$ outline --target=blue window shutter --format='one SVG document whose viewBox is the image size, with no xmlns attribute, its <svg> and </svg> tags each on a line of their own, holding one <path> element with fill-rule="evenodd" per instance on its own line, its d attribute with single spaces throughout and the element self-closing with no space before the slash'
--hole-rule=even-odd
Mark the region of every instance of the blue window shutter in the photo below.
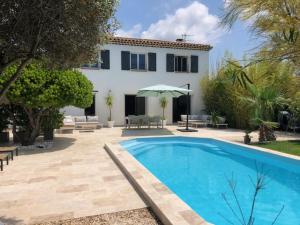
<svg viewBox="0 0 300 225">
<path fill-rule="evenodd" d="M 101 69 L 110 69 L 110 51 L 108 50 L 101 50 Z"/>
<path fill-rule="evenodd" d="M 156 71 L 156 53 L 148 53 L 148 70 L 151 71 Z"/>
<path fill-rule="evenodd" d="M 192 54 L 191 59 L 191 73 L 198 73 L 198 56 L 193 56 Z"/>
<path fill-rule="evenodd" d="M 121 69 L 124 70 L 130 70 L 130 52 L 128 51 L 121 51 Z"/>
<path fill-rule="evenodd" d="M 167 54 L 166 57 L 166 71 L 169 72 L 174 72 L 174 54 Z"/>
</svg>

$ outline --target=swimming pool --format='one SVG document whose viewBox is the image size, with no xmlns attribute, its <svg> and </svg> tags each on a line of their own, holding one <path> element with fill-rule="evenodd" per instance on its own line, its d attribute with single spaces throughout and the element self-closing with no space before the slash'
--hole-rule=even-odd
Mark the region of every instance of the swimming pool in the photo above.
<svg viewBox="0 0 300 225">
<path fill-rule="evenodd" d="M 227 181 L 233 176 L 236 183 L 236 189 L 237 197 L 243 210 L 245 218 L 248 218 L 251 206 L 254 189 L 249 177 L 256 180 L 257 170 L 264 171 L 266 182 L 266 186 L 258 195 L 254 212 L 255 224 L 260 225 L 271 224 L 284 205 L 283 210 L 275 223 L 279 225 L 300 225 L 300 161 L 267 153 L 241 146 L 213 139 L 203 138 L 175 137 L 160 137 L 156 138 L 140 138 L 122 142 L 121 145 L 171 190 L 175 193 L 196 212 L 207 221 L 217 225 L 229 224 L 223 217 L 233 222 L 233 224 L 240 224 L 227 205 L 221 194 L 225 194 L 228 202 L 238 214 L 241 219 L 241 217 Z"/>
</svg>

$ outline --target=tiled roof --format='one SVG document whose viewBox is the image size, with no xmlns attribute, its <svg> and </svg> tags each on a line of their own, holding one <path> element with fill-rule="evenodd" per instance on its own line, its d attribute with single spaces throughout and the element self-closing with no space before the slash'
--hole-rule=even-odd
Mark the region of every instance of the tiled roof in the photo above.
<svg viewBox="0 0 300 225">
<path fill-rule="evenodd" d="M 176 41 L 155 40 L 149 39 L 128 38 L 122 37 L 110 37 L 108 43 L 113 44 L 121 45 L 138 46 L 150 47 L 163 48 L 184 49 L 195 50 L 208 51 L 212 49 L 212 46 L 208 45 L 192 43 Z"/>
</svg>

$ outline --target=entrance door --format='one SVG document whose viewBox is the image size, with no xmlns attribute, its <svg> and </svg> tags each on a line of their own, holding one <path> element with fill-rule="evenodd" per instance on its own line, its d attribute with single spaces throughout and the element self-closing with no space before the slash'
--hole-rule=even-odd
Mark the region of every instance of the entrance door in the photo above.
<svg viewBox="0 0 300 225">
<path fill-rule="evenodd" d="M 181 120 L 181 115 L 186 115 L 187 113 L 187 97 L 188 96 L 184 95 L 177 98 L 173 98 L 173 121 L 174 123 Z M 191 105 L 190 103 L 189 106 L 189 112 L 190 114 Z M 189 104 L 191 99 L 189 95 Z"/>
<path fill-rule="evenodd" d="M 95 95 L 93 95 L 93 101 L 90 107 L 86 108 L 85 109 L 85 116 L 95 116 Z"/>
<path fill-rule="evenodd" d="M 145 97 L 136 97 L 136 95 L 125 95 L 125 116 L 132 115 L 145 115 Z"/>
</svg>

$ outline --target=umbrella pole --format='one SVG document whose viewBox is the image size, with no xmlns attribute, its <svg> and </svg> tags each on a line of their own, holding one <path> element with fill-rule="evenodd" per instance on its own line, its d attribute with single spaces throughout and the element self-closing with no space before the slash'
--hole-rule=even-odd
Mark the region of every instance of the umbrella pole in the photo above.
<svg viewBox="0 0 300 225">
<path fill-rule="evenodd" d="M 183 132 L 197 132 L 197 130 L 195 129 L 189 129 L 189 122 L 190 106 L 190 94 L 189 91 L 186 95 L 187 99 L 187 111 L 186 115 L 187 113 L 186 123 L 186 127 L 182 129 L 177 129 L 178 131 Z M 188 86 L 188 90 L 190 90 L 190 84 L 185 84 Z"/>
<path fill-rule="evenodd" d="M 188 92 L 186 96 L 187 96 L 187 110 L 186 125 L 186 130 L 190 129 L 188 128 L 189 126 L 189 116 L 190 102 L 190 96 L 189 92 Z M 187 84 L 188 88 L 188 90 L 190 90 L 190 84 Z"/>
</svg>

